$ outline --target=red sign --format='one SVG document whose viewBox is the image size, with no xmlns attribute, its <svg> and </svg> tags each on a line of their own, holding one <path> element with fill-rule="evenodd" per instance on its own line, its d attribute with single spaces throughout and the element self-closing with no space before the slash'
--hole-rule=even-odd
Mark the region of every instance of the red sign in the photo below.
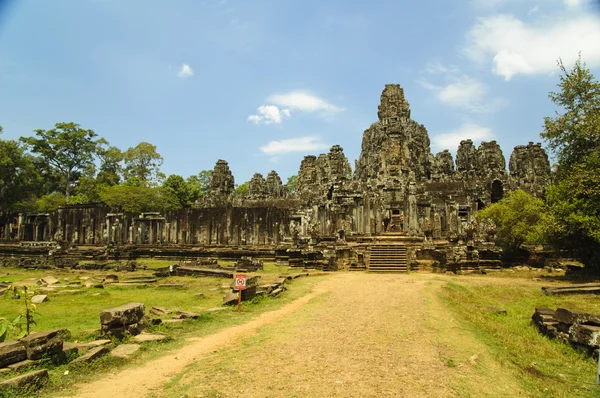
<svg viewBox="0 0 600 398">
<path fill-rule="evenodd" d="M 246 274 L 236 274 L 235 277 L 235 282 L 234 289 L 237 290 L 245 290 L 246 288 Z"/>
</svg>

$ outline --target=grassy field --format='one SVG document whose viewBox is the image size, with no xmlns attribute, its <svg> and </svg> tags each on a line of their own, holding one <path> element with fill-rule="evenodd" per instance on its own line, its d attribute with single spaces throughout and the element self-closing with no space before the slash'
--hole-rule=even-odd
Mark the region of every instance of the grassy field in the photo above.
<svg viewBox="0 0 600 398">
<path fill-rule="evenodd" d="M 184 344 L 185 338 L 207 335 L 226 327 L 246 322 L 263 312 L 272 310 L 306 294 L 314 283 L 322 278 L 303 278 L 289 283 L 289 290 L 277 298 L 258 298 L 243 304 L 243 313 L 237 313 L 230 307 L 223 311 L 203 312 L 208 309 L 222 308 L 222 298 L 229 289 L 230 280 L 222 278 L 167 277 L 159 280 L 158 284 L 181 284 L 185 287 L 176 289 L 160 288 L 152 284 L 145 287 L 120 287 L 107 285 L 103 288 L 82 288 L 76 292 L 64 294 L 56 292 L 48 293 L 49 301 L 38 305 L 33 331 L 60 328 L 68 328 L 71 332 L 73 341 L 82 342 L 92 340 L 98 335 L 92 331 L 99 328 L 100 311 L 130 302 L 144 302 L 147 313 L 152 306 L 161 306 L 173 310 L 191 311 L 202 314 L 199 319 L 172 324 L 154 326 L 153 330 L 167 332 L 174 338 L 167 343 L 152 343 L 144 345 L 144 349 L 139 351 L 131 361 L 105 357 L 88 367 L 73 369 L 68 365 L 56 366 L 44 363 L 50 370 L 52 385 L 44 390 L 42 394 L 53 395 L 69 390 L 73 384 L 132 363 L 139 364 Z M 16 285 L 28 285 L 40 289 L 36 282 L 43 277 L 51 275 L 59 279 L 61 284 L 78 281 L 84 283 L 95 276 L 106 275 L 108 272 L 59 270 L 33 270 L 0 268 L 0 282 L 12 282 Z M 0 316 L 11 319 L 17 316 L 24 308 L 23 300 L 4 298 L 0 300 Z M 265 270 L 257 273 L 262 276 L 261 283 L 274 280 L 281 274 L 288 274 L 289 269 L 266 263 Z M 116 273 L 120 280 L 136 275 L 151 275 L 149 270 L 145 271 Z M 15 376 L 14 374 L 0 376 L 0 380 Z"/>
<path fill-rule="evenodd" d="M 600 397 L 600 388 L 592 384 L 596 381 L 589 375 L 595 375 L 597 366 L 595 361 L 576 351 L 567 344 L 544 337 L 529 323 L 535 307 L 548 307 L 554 309 L 561 307 L 600 314 L 600 297 L 593 295 L 555 296 L 546 296 L 540 291 L 541 284 L 522 279 L 514 278 L 509 281 L 500 281 L 496 278 L 487 281 L 483 278 L 472 279 L 463 277 L 444 285 L 439 294 L 449 309 L 461 322 L 461 326 L 468 330 L 486 345 L 496 360 L 514 371 L 519 383 L 534 396 L 568 397 L 579 396 Z M 488 306 L 498 306 L 507 310 L 507 315 L 498 315 L 487 309 Z M 471 396 L 473 387 L 465 384 L 457 390 Z"/>
</svg>

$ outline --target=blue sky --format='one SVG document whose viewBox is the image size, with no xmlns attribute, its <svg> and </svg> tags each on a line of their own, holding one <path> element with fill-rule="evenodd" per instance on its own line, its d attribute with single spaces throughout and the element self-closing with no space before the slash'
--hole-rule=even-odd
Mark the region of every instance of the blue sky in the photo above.
<svg viewBox="0 0 600 398">
<path fill-rule="evenodd" d="M 297 172 L 303 155 L 323 153 L 334 143 L 342 146 L 351 163 L 359 156 L 363 131 L 376 121 L 379 98 L 385 83 L 400 83 L 411 106 L 412 117 L 428 129 L 434 153 L 447 147 L 454 153 L 460 139 L 471 138 L 476 142 L 497 139 L 508 161 L 513 146 L 539 140 L 544 118 L 556 110 L 547 95 L 558 83 L 557 59 L 561 57 L 569 67 L 580 53 L 596 76 L 600 78 L 600 12 L 589 0 L 432 0 L 428 1 L 282 0 L 187 0 L 169 1 L 104 0 L 0 1 L 0 125 L 4 126 L 4 140 L 32 134 L 32 129 L 51 129 L 56 122 L 73 121 L 94 131 L 123 150 L 144 140 L 155 144 L 164 161 L 162 172 L 187 176 L 213 167 L 218 158 L 228 161 L 238 184 L 250 179 L 255 171 L 265 175 L 274 168 L 284 179 Z"/>
</svg>

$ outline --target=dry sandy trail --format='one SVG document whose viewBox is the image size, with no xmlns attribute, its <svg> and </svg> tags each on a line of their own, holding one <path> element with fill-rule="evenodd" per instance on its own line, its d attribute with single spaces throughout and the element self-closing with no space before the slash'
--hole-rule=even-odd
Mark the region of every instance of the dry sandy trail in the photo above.
<svg viewBox="0 0 600 398">
<path fill-rule="evenodd" d="M 81 386 L 76 397 L 143 397 L 148 395 L 162 397 L 225 397 L 234 396 L 255 397 L 328 397 L 332 396 L 361 397 L 399 396 L 404 397 L 445 397 L 462 395 L 452 388 L 453 380 L 466 377 L 482 385 L 480 396 L 515 395 L 522 393 L 511 376 L 489 358 L 485 348 L 473 337 L 459 327 L 432 293 L 444 283 L 439 277 L 427 275 L 378 275 L 359 273 L 338 273 L 317 284 L 311 293 L 275 311 L 265 313 L 245 324 L 228 328 L 209 336 L 190 340 L 189 344 L 170 355 Z M 458 359 L 475 354 L 485 363 L 483 368 L 477 363 L 477 371 L 466 366 L 453 369 L 447 364 L 449 354 Z M 176 378 L 176 383 L 164 384 Z M 501 388 L 494 387 L 501 380 Z"/>
</svg>

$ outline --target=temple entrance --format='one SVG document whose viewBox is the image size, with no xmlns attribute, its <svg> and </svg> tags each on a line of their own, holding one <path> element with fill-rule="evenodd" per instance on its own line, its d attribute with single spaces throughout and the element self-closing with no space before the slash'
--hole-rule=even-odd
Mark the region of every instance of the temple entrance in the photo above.
<svg viewBox="0 0 600 398">
<path fill-rule="evenodd" d="M 404 214 L 401 210 L 397 209 L 393 209 L 392 212 L 391 220 L 388 227 L 388 232 L 402 232 L 404 229 Z"/>
<path fill-rule="evenodd" d="M 499 201 L 503 198 L 503 185 L 501 181 L 497 180 L 496 180 L 492 183 L 491 196 L 491 203 L 495 203 Z"/>
</svg>

